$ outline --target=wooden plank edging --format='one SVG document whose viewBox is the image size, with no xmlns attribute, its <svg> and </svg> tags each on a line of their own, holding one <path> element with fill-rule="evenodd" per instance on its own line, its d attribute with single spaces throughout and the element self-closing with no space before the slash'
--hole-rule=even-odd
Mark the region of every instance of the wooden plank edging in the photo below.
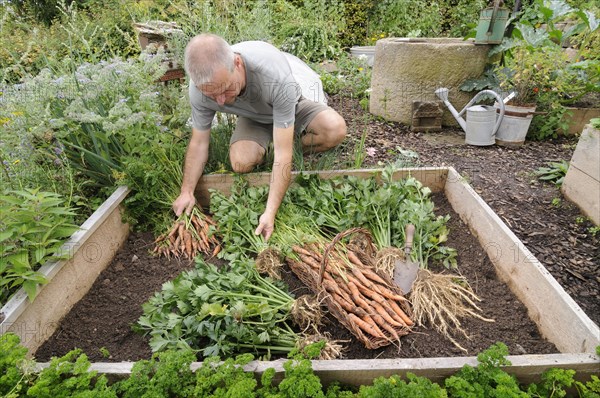
<svg viewBox="0 0 600 398">
<path fill-rule="evenodd" d="M 600 343 L 600 329 L 584 312 L 578 304 L 568 295 L 557 281 L 488 205 L 454 169 L 450 167 L 446 188 L 446 195 L 456 213 L 460 216 L 474 234 L 494 265 L 498 275 L 527 308 L 530 318 L 534 321 L 545 338 L 554 343 L 561 353 L 593 352 Z"/>
<path fill-rule="evenodd" d="M 419 168 L 400 168 L 395 170 L 394 175 L 395 179 L 401 179 L 410 175 L 414 177 L 432 190 L 432 192 L 439 192 L 443 191 L 448 171 L 448 167 L 423 167 Z M 210 200 L 210 196 L 209 189 L 213 189 L 221 192 L 226 195 L 232 193 L 230 189 L 236 178 L 234 174 L 210 174 L 202 176 L 195 190 L 196 197 L 200 205 L 208 207 Z M 292 172 L 292 179 L 302 174 L 312 175 L 317 174 L 322 178 L 328 179 L 343 176 L 354 176 L 364 178 L 375 176 L 379 182 L 382 169 L 378 168 L 376 169 L 367 169 L 337 170 Z M 271 172 L 245 174 L 244 176 L 251 186 L 257 186 L 270 184 L 271 178 Z"/>
</svg>

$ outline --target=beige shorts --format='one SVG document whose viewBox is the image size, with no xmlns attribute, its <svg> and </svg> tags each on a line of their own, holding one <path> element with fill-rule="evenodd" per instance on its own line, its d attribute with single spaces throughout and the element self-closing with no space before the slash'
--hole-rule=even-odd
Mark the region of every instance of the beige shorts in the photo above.
<svg viewBox="0 0 600 398">
<path fill-rule="evenodd" d="M 273 139 L 273 125 L 260 123 L 246 117 L 238 117 L 235 129 L 230 140 L 230 145 L 238 141 L 245 140 L 253 141 L 257 143 L 266 150 Z M 294 129 L 295 134 L 300 135 L 304 132 L 306 128 L 318 113 L 331 108 L 326 105 L 309 100 L 302 97 L 296 106 Z"/>
</svg>

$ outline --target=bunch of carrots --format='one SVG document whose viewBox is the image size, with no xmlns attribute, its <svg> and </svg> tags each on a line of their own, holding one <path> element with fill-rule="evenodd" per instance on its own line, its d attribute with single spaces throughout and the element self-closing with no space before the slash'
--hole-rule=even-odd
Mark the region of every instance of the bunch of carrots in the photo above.
<svg viewBox="0 0 600 398">
<path fill-rule="evenodd" d="M 381 276 L 360 260 L 356 253 L 350 250 L 324 250 L 323 245 L 314 244 L 296 245 L 292 248 L 299 260 L 288 258 L 288 263 L 295 274 L 316 293 L 322 295 L 331 313 L 371 350 L 386 345 L 399 343 L 400 337 L 409 333 L 414 323 L 409 316 L 410 310 L 407 299 L 402 296 L 402 292 L 392 282 Z M 324 256 L 328 260 L 324 263 Z"/>
<path fill-rule="evenodd" d="M 198 207 L 194 207 L 190 215 L 182 214 L 174 224 L 169 231 L 159 236 L 155 241 L 154 253 L 160 256 L 192 259 L 201 253 L 212 257 L 217 255 L 221 248 L 221 244 L 214 235 L 217 225 L 215 221 L 209 216 L 203 213 Z"/>
</svg>

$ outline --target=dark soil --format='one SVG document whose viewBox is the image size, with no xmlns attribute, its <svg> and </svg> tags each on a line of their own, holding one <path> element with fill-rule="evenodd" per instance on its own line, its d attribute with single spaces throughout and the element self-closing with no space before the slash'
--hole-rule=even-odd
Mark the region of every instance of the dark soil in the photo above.
<svg viewBox="0 0 600 398">
<path fill-rule="evenodd" d="M 330 104 L 346 118 L 349 128 L 349 142 L 358 140 L 365 129 L 368 133 L 365 145 L 368 155 L 364 166 L 372 166 L 391 161 L 409 161 L 400 150 L 410 150 L 418 154 L 418 160 L 406 166 L 454 166 L 552 274 L 597 325 L 600 319 L 600 233 L 595 237 L 590 233 L 591 223 L 585 220 L 575 206 L 567 202 L 555 186 L 540 182 L 531 172 L 551 161 L 570 160 L 577 141 L 573 138 L 556 141 L 528 142 L 519 148 L 467 146 L 458 130 L 450 129 L 435 133 L 412 133 L 408 127 L 367 117 L 355 100 L 333 98 Z M 35 354 L 37 360 L 46 361 L 52 356 L 63 355 L 74 348 L 80 348 L 94 361 L 132 361 L 149 358 L 151 354 L 146 338 L 132 332 L 131 326 L 142 313 L 141 305 L 165 282 L 193 265 L 188 261 L 158 259 L 148 255 L 153 237 L 147 233 L 132 233 L 112 263 L 99 277 L 89 292 L 62 321 L 57 331 Z M 541 337 L 534 323 L 528 318 L 526 309 L 497 277 L 489 259 L 467 227 L 454 212 L 443 195 L 435 195 L 436 214 L 451 214 L 449 245 L 457 249 L 459 270 L 482 300 L 483 316 L 496 319 L 494 324 L 471 318 L 462 320 L 469 339 L 456 335 L 457 340 L 472 356 L 499 340 L 507 344 L 511 354 L 540 354 L 557 352 L 555 347 Z M 430 329 L 416 328 L 414 333 L 403 337 L 401 348 L 391 347 L 368 351 L 332 318 L 328 318 L 326 329 L 333 339 L 347 340 L 345 358 L 445 357 L 466 355 L 449 341 Z M 289 271 L 284 276 L 295 295 L 306 293 L 307 289 Z M 110 356 L 103 355 L 101 348 L 106 349 Z M 440 268 L 433 268 L 434 272 L 445 272 Z"/>
</svg>

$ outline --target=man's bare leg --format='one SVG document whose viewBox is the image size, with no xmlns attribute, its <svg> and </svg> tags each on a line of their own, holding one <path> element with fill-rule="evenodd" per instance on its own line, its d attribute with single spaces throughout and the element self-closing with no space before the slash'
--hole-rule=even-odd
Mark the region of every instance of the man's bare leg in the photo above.
<svg viewBox="0 0 600 398">
<path fill-rule="evenodd" d="M 318 113 L 306 128 L 306 133 L 302 138 L 303 151 L 306 153 L 313 152 L 322 152 L 330 149 L 341 143 L 345 138 L 347 130 L 346 124 L 343 118 L 334 109 L 329 109 Z"/>
<path fill-rule="evenodd" d="M 254 141 L 246 140 L 240 140 L 231 144 L 229 152 L 231 165 L 234 172 L 241 173 L 247 173 L 253 170 L 258 164 L 262 163 L 266 151 L 263 147 Z"/>
</svg>

